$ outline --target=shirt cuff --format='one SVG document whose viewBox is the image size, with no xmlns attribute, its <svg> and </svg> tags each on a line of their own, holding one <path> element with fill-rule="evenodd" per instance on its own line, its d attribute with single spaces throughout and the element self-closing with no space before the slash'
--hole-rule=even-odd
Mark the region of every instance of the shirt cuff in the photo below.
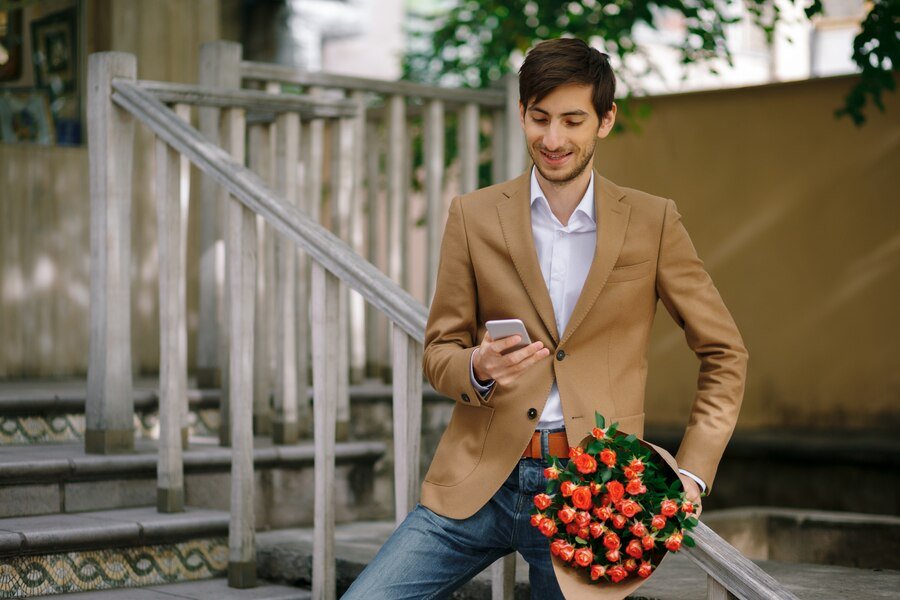
<svg viewBox="0 0 900 600">
<path fill-rule="evenodd" d="M 472 353 L 470 357 L 470 381 L 475 390 L 484 397 L 491 389 L 495 383 L 493 379 L 486 385 L 480 384 L 475 376 L 473 363 L 474 361 L 474 354 L 478 351 L 477 347 Z"/>
<path fill-rule="evenodd" d="M 695 481 L 701 488 L 701 492 L 705 493 L 707 487 L 704 481 L 694 474 L 689 471 L 685 470 L 686 469 L 679 468 L 679 472 L 684 475 Z"/>
</svg>

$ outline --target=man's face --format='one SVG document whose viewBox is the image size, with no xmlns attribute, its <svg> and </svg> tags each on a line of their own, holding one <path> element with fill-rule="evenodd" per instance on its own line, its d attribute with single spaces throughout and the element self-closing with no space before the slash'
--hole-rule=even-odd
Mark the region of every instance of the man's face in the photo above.
<svg viewBox="0 0 900 600">
<path fill-rule="evenodd" d="M 615 120 L 616 104 L 600 121 L 592 102 L 592 87 L 588 85 L 568 84 L 556 88 L 538 102 L 531 103 L 527 109 L 520 103 L 521 119 L 530 155 L 539 173 L 545 180 L 558 184 L 564 184 L 576 179 L 590 167 L 597 139 L 605 138 L 611 130 Z"/>
</svg>

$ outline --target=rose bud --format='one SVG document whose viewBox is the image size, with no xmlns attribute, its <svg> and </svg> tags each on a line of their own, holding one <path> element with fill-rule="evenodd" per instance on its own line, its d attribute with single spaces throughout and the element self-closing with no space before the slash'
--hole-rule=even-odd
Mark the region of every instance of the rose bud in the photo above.
<svg viewBox="0 0 900 600">
<path fill-rule="evenodd" d="M 540 525 L 541 521 L 545 519 L 545 515 L 541 513 L 538 513 L 531 515 L 531 525 L 535 527 L 537 527 Z"/>
<path fill-rule="evenodd" d="M 626 492 L 631 495 L 637 495 L 641 494 L 646 493 L 647 489 L 646 487 L 640 479 L 635 478 L 630 480 L 626 487 Z"/>
<path fill-rule="evenodd" d="M 685 500 L 682 504 L 681 510 L 687 514 L 693 514 L 695 509 L 694 505 L 691 501 Z"/>
<path fill-rule="evenodd" d="M 570 497 L 574 491 L 578 486 L 574 483 L 570 481 L 563 481 L 560 486 L 560 491 L 563 497 Z"/>
<path fill-rule="evenodd" d="M 600 454 L 600 461 L 609 467 L 614 467 L 616 464 L 616 452 L 612 450 L 607 448 L 602 450 Z"/>
<path fill-rule="evenodd" d="M 651 534 L 643 536 L 641 541 L 642 545 L 645 550 L 652 550 L 655 546 L 655 539 Z"/>
<path fill-rule="evenodd" d="M 648 532 L 645 525 L 639 521 L 635 521 L 629 530 L 633 535 L 639 538 L 646 536 Z"/>
<path fill-rule="evenodd" d="M 577 527 L 586 527 L 590 524 L 591 520 L 590 514 L 584 511 L 577 511 L 573 522 L 579 526 Z"/>
<path fill-rule="evenodd" d="M 579 527 L 573 522 L 566 525 L 566 533 L 573 536 L 578 534 Z"/>
<path fill-rule="evenodd" d="M 602 577 L 606 574 L 606 568 L 602 565 L 596 564 L 591 566 L 590 575 L 591 579 L 595 581 Z"/>
<path fill-rule="evenodd" d="M 573 505 L 577 508 L 584 510 L 589 510 L 592 506 L 592 501 L 593 499 L 589 488 L 585 486 L 578 486 L 573 492 L 571 496 Z"/>
<path fill-rule="evenodd" d="M 545 518 L 540 522 L 539 527 L 540 532 L 548 538 L 554 536 L 557 532 L 557 527 L 553 519 Z"/>
<path fill-rule="evenodd" d="M 606 548 L 611 550 L 618 549 L 621 543 L 619 536 L 613 532 L 609 532 L 604 535 L 603 544 Z"/>
<path fill-rule="evenodd" d="M 570 460 L 574 460 L 578 456 L 584 453 L 584 449 L 580 447 L 576 446 L 577 447 L 571 447 L 569 450 L 568 456 Z"/>
<path fill-rule="evenodd" d="M 596 515 L 599 520 L 604 521 L 611 519 L 613 514 L 611 509 L 607 505 L 598 509 Z"/>
<path fill-rule="evenodd" d="M 575 553 L 575 549 L 570 543 L 566 543 L 560 547 L 560 552 L 559 556 L 566 562 L 571 562 Z"/>
<path fill-rule="evenodd" d="M 593 456 L 586 453 L 578 456 L 573 460 L 578 471 L 583 474 L 590 474 L 596 472 L 597 468 L 597 463 Z"/>
<path fill-rule="evenodd" d="M 624 494 L 624 486 L 618 481 L 612 480 L 614 481 L 609 481 L 606 485 L 607 492 L 609 493 L 610 499 L 613 504 L 617 503 L 623 498 Z"/>
<path fill-rule="evenodd" d="M 662 515 L 656 515 L 652 518 L 651 525 L 652 529 L 660 530 L 664 529 L 666 525 L 666 518 Z"/>
<path fill-rule="evenodd" d="M 613 583 L 617 583 L 621 581 L 627 577 L 627 573 L 623 567 L 619 565 L 616 565 L 606 570 L 606 574 L 609 576 Z"/>
<path fill-rule="evenodd" d="M 600 505 L 604 507 L 608 506 L 612 504 L 612 500 L 609 494 L 603 494 L 600 498 Z"/>
<path fill-rule="evenodd" d="M 619 561 L 621 557 L 620 553 L 618 549 L 608 550 L 605 555 L 606 558 L 609 562 L 614 563 Z"/>
<path fill-rule="evenodd" d="M 593 559 L 593 555 L 592 551 L 588 548 L 579 548 L 575 553 L 574 557 L 576 564 L 582 567 L 588 567 L 592 563 Z"/>
<path fill-rule="evenodd" d="M 542 493 L 534 496 L 534 503 L 536 507 L 540 510 L 544 510 L 550 506 L 552 502 L 551 497 L 545 493 Z"/>
<path fill-rule="evenodd" d="M 601 484 L 592 481 L 589 485 L 590 493 L 591 491 L 592 496 L 596 496 L 599 495 L 602 490 L 602 488 Z"/>
<path fill-rule="evenodd" d="M 667 517 L 671 517 L 675 515 L 678 510 L 678 505 L 674 500 L 666 499 L 661 502 L 660 508 L 660 512 L 663 516 Z"/>
<path fill-rule="evenodd" d="M 629 467 L 625 466 L 627 467 L 623 467 L 623 474 L 626 479 L 631 480 L 639 477 L 639 474 Z"/>
<path fill-rule="evenodd" d="M 682 542 L 683 536 L 679 533 L 676 532 L 666 539 L 665 543 L 665 547 L 670 551 L 674 552 L 679 551 Z"/>
<path fill-rule="evenodd" d="M 575 510 L 568 505 L 564 505 L 557 513 L 558 518 L 564 523 L 567 524 L 572 522 L 575 516 Z"/>
<path fill-rule="evenodd" d="M 589 532 L 592 538 L 596 539 L 603 535 L 604 529 L 602 525 L 595 521 L 590 523 L 589 528 Z"/>
<path fill-rule="evenodd" d="M 550 546 L 551 554 L 555 556 L 559 556 L 561 546 L 565 544 L 565 540 L 557 539 L 552 542 Z"/>
<path fill-rule="evenodd" d="M 589 529 L 586 525 L 585 527 L 580 527 L 577 532 L 577 536 L 580 538 L 587 540 L 589 537 Z"/>
<path fill-rule="evenodd" d="M 636 571 L 638 567 L 637 561 L 633 557 L 625 561 L 623 565 L 626 571 L 630 573 Z"/>
<path fill-rule="evenodd" d="M 652 571 L 652 567 L 651 562 L 643 561 L 637 571 L 637 573 L 640 577 L 645 578 L 649 577 Z"/>
<path fill-rule="evenodd" d="M 604 429 L 598 427 L 594 427 L 591 432 L 592 436 L 597 439 L 602 439 L 605 437 L 605 433 Z"/>
<path fill-rule="evenodd" d="M 628 544 L 625 551 L 629 556 L 640 559 L 643 555 L 643 549 L 640 540 L 636 539 L 632 539 Z"/>
<path fill-rule="evenodd" d="M 640 504 L 630 499 L 622 501 L 620 507 L 619 505 L 619 510 L 625 517 L 632 518 L 642 510 Z"/>
<path fill-rule="evenodd" d="M 627 523 L 627 519 L 624 515 L 620 514 L 614 514 L 611 519 L 613 527 L 617 529 L 622 529 Z"/>
<path fill-rule="evenodd" d="M 554 466 L 551 466 L 544 469 L 544 477 L 549 480 L 557 480 L 560 472 L 558 468 Z"/>
<path fill-rule="evenodd" d="M 644 464 L 640 458 L 633 458 L 629 463 L 628 467 L 638 473 L 643 472 L 645 468 Z"/>
</svg>

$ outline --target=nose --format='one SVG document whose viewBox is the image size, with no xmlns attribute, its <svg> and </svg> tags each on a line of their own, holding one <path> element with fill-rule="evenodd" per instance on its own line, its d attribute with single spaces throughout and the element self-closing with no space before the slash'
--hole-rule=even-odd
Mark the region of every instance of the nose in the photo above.
<svg viewBox="0 0 900 600">
<path fill-rule="evenodd" d="M 561 130 L 561 125 L 557 123 L 551 122 L 548 127 L 543 137 L 543 143 L 546 149 L 551 152 L 562 148 L 564 144 L 564 136 Z"/>
</svg>

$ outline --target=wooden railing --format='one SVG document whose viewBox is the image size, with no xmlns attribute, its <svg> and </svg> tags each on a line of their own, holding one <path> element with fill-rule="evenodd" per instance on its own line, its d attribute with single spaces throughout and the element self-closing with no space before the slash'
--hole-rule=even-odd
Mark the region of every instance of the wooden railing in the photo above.
<svg viewBox="0 0 900 600">
<path fill-rule="evenodd" d="M 358 129 L 360 104 L 352 101 L 209 86 L 189 86 L 135 81 L 135 57 L 118 53 L 98 53 L 89 59 L 89 149 L 91 169 L 92 221 L 91 345 L 87 415 L 89 451 L 111 451 L 129 447 L 124 417 L 131 409 L 129 294 L 131 149 L 137 120 L 155 135 L 159 219 L 161 336 L 159 511 L 172 512 L 184 509 L 182 450 L 186 392 L 185 264 L 188 161 L 198 167 L 222 193 L 220 211 L 226 215 L 228 398 L 227 419 L 232 449 L 231 524 L 229 542 L 229 582 L 234 587 L 254 586 L 256 570 L 253 513 L 253 383 L 258 217 L 278 235 L 275 267 L 289 278 L 294 247 L 302 249 L 312 262 L 311 288 L 315 451 L 313 598 L 335 598 L 334 511 L 334 462 L 341 380 L 339 335 L 341 283 L 347 286 L 392 323 L 395 508 L 398 522 L 412 509 L 418 493 L 422 387 L 422 350 L 427 312 L 426 307 L 291 201 L 298 186 L 292 178 L 300 124 L 326 123 L 336 132 L 338 173 L 351 156 L 346 143 Z M 688 553 L 709 576 L 709 598 L 791 598 L 795 597 L 702 524 L 695 531 L 697 546 Z M 274 122 L 275 188 L 245 166 L 244 135 L 248 122 Z M 190 105 L 218 108 L 215 142 L 187 123 Z M 511 598 L 514 579 L 512 564 L 507 558 L 494 572 L 494 598 Z M 289 309 L 291 283 L 277 292 L 280 320 Z M 320 148 L 306 144 L 299 162 L 308 165 Z M 288 372 L 293 365 L 289 358 L 279 370 Z M 291 408 L 285 407 L 282 414 L 288 420 Z M 353 193 L 349 187 L 337 195 Z"/>
</svg>

